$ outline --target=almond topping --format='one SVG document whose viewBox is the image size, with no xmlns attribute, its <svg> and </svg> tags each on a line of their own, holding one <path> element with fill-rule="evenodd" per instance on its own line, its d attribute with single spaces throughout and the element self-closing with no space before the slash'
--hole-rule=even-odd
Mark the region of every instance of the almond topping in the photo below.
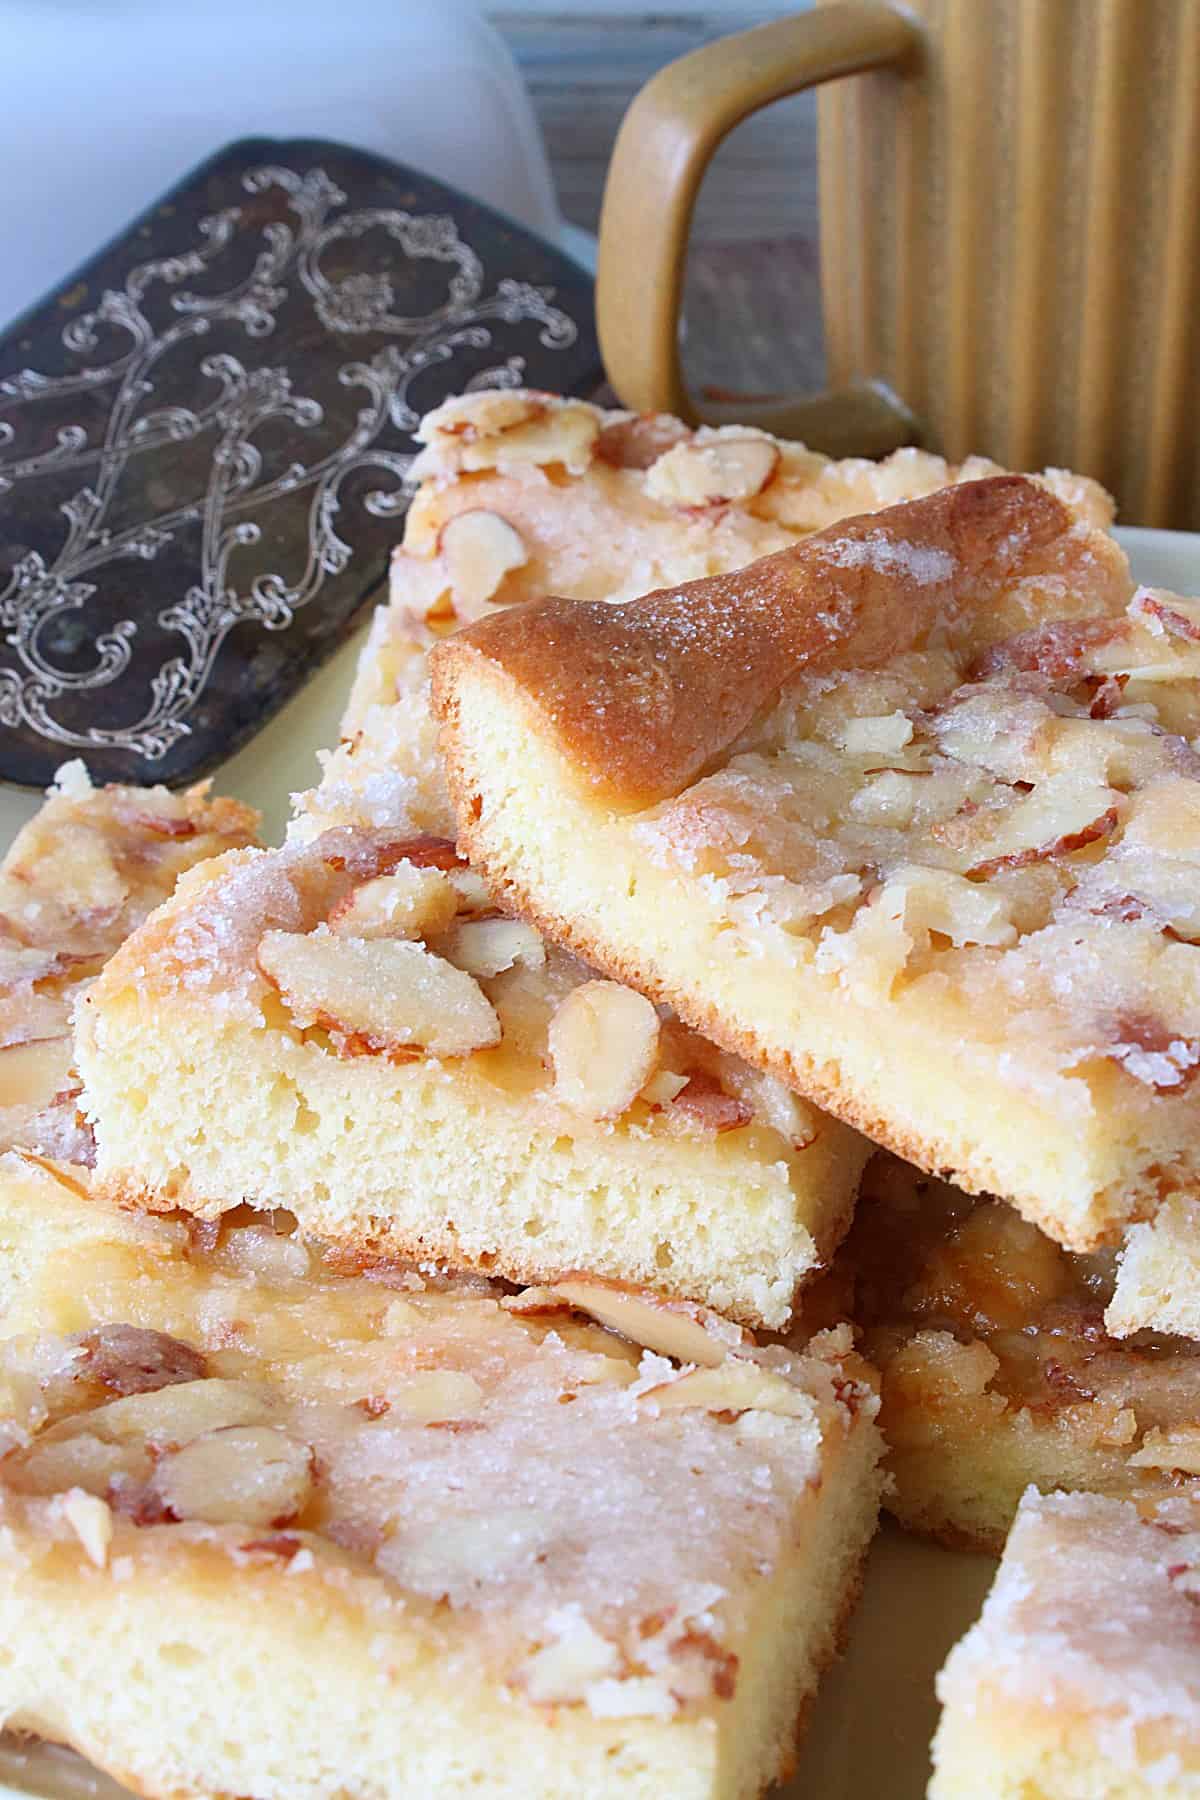
<svg viewBox="0 0 1200 1800">
<path fill-rule="evenodd" d="M 334 906 L 329 916 L 330 929 L 339 935 L 368 939 L 381 938 L 415 939 L 437 934 L 451 925 L 458 908 L 459 896 L 444 872 L 436 867 L 420 867 L 408 862 L 400 864 L 392 873 L 374 878 L 354 889 Z"/>
<path fill-rule="evenodd" d="M 657 460 L 647 475 L 646 492 L 661 503 L 678 507 L 699 507 L 744 501 L 763 491 L 773 477 L 780 461 L 780 451 L 769 438 L 749 436 L 718 437 L 704 444 L 696 440 L 675 446 Z"/>
<path fill-rule="evenodd" d="M 358 852 L 348 856 L 335 852 L 328 854 L 324 859 L 329 866 L 338 870 L 346 869 L 363 881 L 391 872 L 399 865 L 407 862 L 418 868 L 433 867 L 447 872 L 464 867 L 463 862 L 452 840 L 428 834 L 420 834 L 406 839 L 364 843 Z"/>
<path fill-rule="evenodd" d="M 84 1334 L 78 1342 L 85 1354 L 80 1366 L 82 1374 L 120 1396 L 152 1392 L 179 1383 L 190 1383 L 204 1378 L 207 1372 L 205 1355 L 186 1343 L 158 1331 L 124 1324 L 109 1324 Z"/>
<path fill-rule="evenodd" d="M 462 1056 L 500 1042 L 501 1031 L 495 1011 L 472 977 L 418 943 L 395 939 L 363 939 L 336 935 L 323 926 L 305 936 L 272 930 L 259 942 L 258 965 L 265 977 L 278 989 L 300 1027 L 319 1025 L 328 1030 L 336 1052 L 343 1055 L 377 1054 L 385 1056 L 416 1050 L 435 1056 Z"/>
<path fill-rule="evenodd" d="M 566 995 L 549 1023 L 548 1045 L 555 1078 L 555 1095 L 567 1106 L 586 1117 L 598 1120 L 618 1118 L 632 1103 L 656 1066 L 659 1041 L 659 1021 L 653 1005 L 643 996 L 615 982 L 594 980 L 583 983 Z"/>
<path fill-rule="evenodd" d="M 683 1362 L 713 1367 L 723 1362 L 730 1348 L 754 1342 L 746 1331 L 706 1309 L 687 1302 L 667 1302 L 641 1292 L 590 1278 L 568 1278 L 545 1290 L 534 1290 L 539 1294 L 559 1296 L 569 1304 L 642 1347 Z"/>
<path fill-rule="evenodd" d="M 437 947 L 454 965 L 474 977 L 492 977 L 520 962 L 530 969 L 543 968 L 546 961 L 545 946 L 538 932 L 525 922 L 502 917 L 489 919 L 467 920 L 455 926 Z"/>
<path fill-rule="evenodd" d="M 730 1356 L 718 1367 L 705 1367 L 641 1392 L 640 1399 L 653 1402 L 660 1411 L 695 1407 L 714 1412 L 737 1414 L 751 1410 L 769 1412 L 783 1417 L 812 1418 L 814 1410 L 811 1397 L 779 1374 L 746 1360 Z"/>
<path fill-rule="evenodd" d="M 477 871 L 468 867 L 462 867 L 448 871 L 448 878 L 458 897 L 458 909 L 460 914 L 480 914 L 494 910 L 494 902 L 489 888 L 483 876 Z"/>
<path fill-rule="evenodd" d="M 687 1117 L 704 1131 L 719 1134 L 745 1126 L 753 1117 L 752 1108 L 739 1098 L 726 1092 L 716 1077 L 703 1070 L 694 1070 L 672 1102 L 672 1110 Z"/>
<path fill-rule="evenodd" d="M 913 739 L 913 725 L 904 713 L 897 711 L 888 715 L 855 717 L 845 721 L 838 734 L 840 746 L 846 753 L 857 754 L 885 755 L 897 752 L 905 748 Z"/>
<path fill-rule="evenodd" d="M 1128 1458 L 1129 1466 L 1182 1472 L 1195 1475 L 1200 1474 L 1200 1428 L 1191 1424 L 1165 1429 L 1152 1428 L 1146 1432 L 1142 1446 Z"/>
<path fill-rule="evenodd" d="M 1131 1076 L 1158 1092 L 1181 1091 L 1200 1075 L 1200 1041 L 1175 1034 L 1160 1021 L 1148 1015 L 1124 1015 L 1114 1022 L 1114 1044 L 1107 1054 Z"/>
<path fill-rule="evenodd" d="M 576 475 L 586 470 L 599 429 L 599 413 L 587 404 L 529 391 L 471 393 L 447 402 L 422 423 L 422 437 L 436 457 L 435 467 L 455 466 L 467 470 L 505 469 L 520 462 L 541 465 L 560 463 Z M 416 474 L 423 473 L 423 457 L 417 463 Z"/>
<path fill-rule="evenodd" d="M 1151 630 L 1200 642 L 1200 602 L 1179 597 L 1144 587 L 1139 589 L 1129 607 L 1130 613 L 1144 621 Z"/>
<path fill-rule="evenodd" d="M 278 1528 L 298 1518 L 314 1487 L 313 1455 L 309 1446 L 270 1426 L 234 1426 L 207 1433 L 162 1458 L 154 1472 L 153 1487 L 175 1518 Z"/>
<path fill-rule="evenodd" d="M 644 471 L 650 469 L 667 451 L 692 436 L 690 430 L 682 421 L 668 414 L 644 414 L 611 421 L 601 430 L 595 452 L 597 459 L 617 468 Z"/>
<path fill-rule="evenodd" d="M 1057 836 L 1035 844 L 1026 844 L 984 859 L 971 867 L 969 873 L 976 878 L 989 876 L 1004 868 L 1019 868 L 1057 856 L 1073 853 L 1110 835 L 1119 823 L 1118 807 L 1114 805 L 1073 828 L 1069 825 Z M 1033 823 L 1027 815 L 1013 824 L 1013 835 L 1022 835 Z M 1023 810 L 1020 805 L 1013 812 Z"/>
<path fill-rule="evenodd" d="M 882 916 L 900 922 L 920 949 L 927 948 L 930 931 L 949 938 L 954 945 L 973 944 L 1002 947 L 1014 943 L 1017 934 L 1005 895 L 977 885 L 953 871 L 909 865 L 895 871 L 875 900 Z"/>
<path fill-rule="evenodd" d="M 424 419 L 419 432 L 420 441 L 428 442 L 438 436 L 447 436 L 471 443 L 507 432 L 544 417 L 547 409 L 544 399 L 536 393 L 523 390 L 490 389 L 480 393 L 451 398 Z"/>
<path fill-rule="evenodd" d="M 521 1669 L 519 1679 L 526 1696 L 535 1704 L 561 1704 L 581 1701 L 590 1682 L 617 1675 L 621 1666 L 621 1657 L 616 1645 L 599 1634 L 577 1610 L 569 1612 L 557 1618 L 558 1634 L 527 1659 Z"/>
<path fill-rule="evenodd" d="M 521 536 L 509 522 L 494 512 L 474 508 L 456 515 L 448 521 L 441 534 L 441 549 L 449 575 L 455 599 L 463 602 L 468 610 L 494 598 L 507 575 L 528 563 L 529 555 Z"/>
<path fill-rule="evenodd" d="M 481 1410 L 483 1399 L 482 1389 L 472 1376 L 463 1371 L 445 1368 L 418 1371 L 388 1390 L 388 1400 L 393 1411 L 413 1420 L 429 1423 L 451 1423 L 475 1418 Z"/>
</svg>

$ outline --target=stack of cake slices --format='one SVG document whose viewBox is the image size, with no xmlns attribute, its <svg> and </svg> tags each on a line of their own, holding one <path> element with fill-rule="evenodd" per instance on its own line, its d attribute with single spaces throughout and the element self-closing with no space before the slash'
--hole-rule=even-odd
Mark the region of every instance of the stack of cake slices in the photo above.
<svg viewBox="0 0 1200 1800">
<path fill-rule="evenodd" d="M 196 794 L 96 790 L 72 767 L 0 869 L 5 1044 L 0 1050 L 0 1331 L 0 1723 L 72 1747 L 151 1800 L 754 1799 L 781 1778 L 852 1606 L 881 1501 L 911 1531 L 999 1553 L 1013 1530 L 995 1592 L 943 1675 L 936 1800 L 1200 1795 L 1200 1363 L 1200 883 L 1200 603 L 1134 586 L 1100 489 L 1060 470 L 1030 478 L 905 450 L 882 464 L 835 463 L 751 429 L 701 430 L 510 389 L 450 401 L 424 422 L 416 498 L 336 745 L 278 848 L 259 848 L 246 810 Z"/>
</svg>

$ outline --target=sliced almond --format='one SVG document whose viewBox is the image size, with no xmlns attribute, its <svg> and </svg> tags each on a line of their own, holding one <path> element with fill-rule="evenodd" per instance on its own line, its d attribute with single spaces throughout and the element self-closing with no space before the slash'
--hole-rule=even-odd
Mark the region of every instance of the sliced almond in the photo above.
<svg viewBox="0 0 1200 1800">
<path fill-rule="evenodd" d="M 78 1340 L 84 1353 L 78 1368 L 84 1378 L 97 1382 L 116 1395 L 125 1396 L 151 1392 L 180 1383 L 193 1383 L 207 1376 L 207 1363 L 204 1354 L 189 1344 L 158 1331 L 125 1324 L 109 1324 L 86 1333 Z"/>
<path fill-rule="evenodd" d="M 838 733 L 839 747 L 851 754 L 888 755 L 902 751 L 913 739 L 913 724 L 903 712 L 896 711 L 888 715 L 857 717 L 846 720 Z"/>
<path fill-rule="evenodd" d="M 258 946 L 258 966 L 266 978 L 277 988 L 300 1027 L 319 1025 L 328 1030 L 335 1049 L 342 1055 L 393 1054 L 417 1049 L 433 1056 L 462 1056 L 500 1042 L 501 1032 L 496 1013 L 474 979 L 419 943 L 393 939 L 368 940 L 334 935 L 326 926 L 306 935 L 268 931 Z"/>
<path fill-rule="evenodd" d="M 459 895 L 445 873 L 436 867 L 421 867 L 402 862 L 393 872 L 365 882 L 340 900 L 329 914 L 329 927 L 335 934 L 366 939 L 384 938 L 419 939 L 443 932 L 452 922 L 458 909 Z"/>
<path fill-rule="evenodd" d="M 462 466 L 467 469 L 495 467 L 503 471 L 516 464 L 549 465 L 560 464 L 572 474 L 582 474 L 589 465 L 599 430 L 599 416 L 595 409 L 583 403 L 566 401 L 543 401 L 541 414 L 524 423 L 508 427 L 488 440 L 467 448 L 462 452 Z"/>
<path fill-rule="evenodd" d="M 1200 1475 L 1200 1426 L 1185 1425 L 1166 1429 L 1152 1428 L 1146 1432 L 1141 1447 L 1127 1459 L 1130 1467 L 1157 1469 Z"/>
<path fill-rule="evenodd" d="M 747 1125 L 753 1117 L 751 1106 L 740 1098 L 726 1091 L 716 1077 L 704 1070 L 693 1070 L 672 1103 L 672 1112 L 686 1118 L 703 1131 L 718 1135 Z"/>
<path fill-rule="evenodd" d="M 747 1331 L 702 1307 L 686 1302 L 664 1301 L 642 1292 L 589 1278 L 570 1278 L 536 1293 L 557 1296 L 636 1344 L 662 1355 L 687 1363 L 713 1367 L 723 1362 L 730 1349 L 754 1342 Z"/>
<path fill-rule="evenodd" d="M 1112 1021 L 1113 1043 L 1106 1054 L 1135 1079 L 1159 1092 L 1182 1091 L 1200 1075 L 1200 1040 L 1185 1037 L 1173 1031 L 1152 1015 L 1127 1015 Z"/>
<path fill-rule="evenodd" d="M 162 1458 L 155 1471 L 153 1487 L 175 1518 L 256 1526 L 283 1526 L 298 1518 L 314 1488 L 314 1460 L 311 1447 L 270 1426 L 235 1426 L 207 1433 Z"/>
<path fill-rule="evenodd" d="M 271 1285 L 284 1286 L 304 1279 L 310 1268 L 310 1254 L 298 1236 L 278 1234 L 270 1224 L 247 1226 L 231 1231 L 222 1247 L 223 1259 L 238 1273 Z"/>
<path fill-rule="evenodd" d="M 388 1387 L 387 1394 L 392 1414 L 429 1424 L 474 1419 L 482 1409 L 483 1392 L 473 1377 L 463 1371 L 447 1368 L 419 1371 Z"/>
<path fill-rule="evenodd" d="M 703 443 L 697 440 L 676 445 L 656 461 L 646 476 L 646 493 L 663 504 L 678 507 L 700 507 L 747 500 L 762 491 L 773 477 L 780 461 L 779 449 L 769 438 L 748 435 L 721 437 Z"/>
<path fill-rule="evenodd" d="M 1183 598 L 1160 590 L 1143 587 L 1136 592 L 1128 610 L 1130 614 L 1147 624 L 1151 631 L 1200 642 L 1200 600 Z"/>
<path fill-rule="evenodd" d="M 617 1646 L 596 1631 L 576 1608 L 566 1617 L 561 1617 L 559 1634 L 524 1661 L 517 1679 L 527 1698 L 535 1704 L 567 1704 L 581 1701 L 590 1683 L 618 1674 L 622 1660 Z"/>
<path fill-rule="evenodd" d="M 340 870 L 347 869 L 362 882 L 390 872 L 405 862 L 417 868 L 434 868 L 449 872 L 465 866 L 452 840 L 429 834 L 419 834 L 411 837 L 384 840 L 368 839 L 345 853 L 340 849 L 329 852 L 324 859 L 330 867 Z"/>
<path fill-rule="evenodd" d="M 466 920 L 456 925 L 438 944 L 438 951 L 457 967 L 476 978 L 494 977 L 518 962 L 533 970 L 545 967 L 546 951 L 540 934 L 525 922 L 502 917 L 488 919 Z"/>
<path fill-rule="evenodd" d="M 113 1514 L 105 1500 L 80 1488 L 72 1488 L 60 1498 L 61 1513 L 77 1537 L 90 1561 L 98 1568 L 106 1567 L 113 1534 Z"/>
<path fill-rule="evenodd" d="M 717 1367 L 700 1368 L 642 1392 L 639 1399 L 653 1402 L 660 1411 L 688 1408 L 702 1408 L 709 1411 L 735 1414 L 752 1410 L 772 1413 L 778 1416 L 810 1419 L 815 1411 L 811 1396 L 778 1374 L 744 1359 L 729 1357 Z"/>
<path fill-rule="evenodd" d="M 927 946 L 930 931 L 947 937 L 957 946 L 971 944 L 1002 947 L 1012 944 L 1017 937 L 1005 895 L 967 880 L 964 876 L 948 870 L 906 864 L 891 876 L 874 901 L 882 916 L 900 922 L 920 949 Z"/>
<path fill-rule="evenodd" d="M 640 1096 L 647 1104 L 656 1107 L 668 1106 L 683 1089 L 687 1087 L 690 1079 L 687 1074 L 665 1069 L 658 1069 L 642 1087 Z"/>
<path fill-rule="evenodd" d="M 587 468 L 599 429 L 600 412 L 585 403 L 531 391 L 501 390 L 468 394 L 447 402 L 422 423 L 421 433 L 434 459 L 428 466 L 443 469 L 448 465 L 470 471 L 507 467 L 515 463 L 542 465 L 560 463 L 573 473 L 582 473 Z M 421 457 L 414 472 L 419 476 L 425 472 L 425 456 Z"/>
<path fill-rule="evenodd" d="M 497 513 L 481 509 L 473 509 L 454 515 L 441 532 L 441 551 L 450 580 L 454 599 L 462 602 L 468 611 L 496 597 L 506 576 L 528 563 L 529 553 L 518 531 Z"/>
<path fill-rule="evenodd" d="M 151 1459 L 144 1443 L 109 1444 L 83 1429 L 76 1428 L 73 1435 L 58 1435 L 59 1427 L 38 1436 L 30 1446 L 10 1453 L 5 1460 L 5 1485 L 14 1492 L 44 1496 L 60 1495 L 65 1491 L 85 1492 L 100 1499 L 110 1494 L 114 1483 L 143 1479 L 150 1473 Z"/>
<path fill-rule="evenodd" d="M 520 1579 L 562 1539 L 562 1522 L 549 1505 L 541 1511 L 529 1504 L 492 1505 L 479 1512 L 470 1512 L 471 1496 L 459 1502 L 465 1510 L 456 1510 L 450 1494 L 436 1531 L 404 1525 L 401 1512 L 396 1528 L 375 1553 L 376 1565 L 403 1586 L 441 1599 L 448 1592 L 471 1599 L 509 1580 Z"/>
<path fill-rule="evenodd" d="M 27 871 L 19 867 L 13 871 L 17 880 L 35 886 L 42 895 L 53 894 L 60 903 L 90 912 L 117 911 L 128 897 L 129 887 L 101 830 L 83 822 L 64 822 L 55 833 L 48 833 L 40 844 L 37 863 Z"/>
<path fill-rule="evenodd" d="M 462 867 L 448 871 L 448 878 L 458 897 L 458 910 L 460 914 L 471 915 L 493 911 L 495 904 L 490 890 L 483 876 L 477 871 L 468 867 Z"/>
<path fill-rule="evenodd" d="M 545 397 L 538 393 L 521 389 L 489 389 L 479 392 L 452 397 L 424 418 L 417 433 L 420 442 L 429 443 L 441 437 L 472 443 L 501 434 L 542 418 L 547 413 Z"/>
<path fill-rule="evenodd" d="M 592 979 L 571 990 L 561 1002 L 548 1025 L 548 1048 L 554 1071 L 556 1098 L 576 1112 L 596 1120 L 618 1118 L 632 1103 L 654 1069 L 658 1054 L 660 1024 L 654 1008 L 645 997 L 615 982 Z"/>
<path fill-rule="evenodd" d="M 184 1443 L 201 1434 L 229 1426 L 266 1422 L 270 1410 L 265 1401 L 242 1383 L 212 1378 L 131 1395 L 64 1421 L 43 1435 L 65 1438 L 83 1430 L 108 1444 L 128 1444 L 145 1440 L 155 1443 Z"/>
<path fill-rule="evenodd" d="M 596 458 L 616 468 L 641 471 L 649 470 L 669 449 L 692 436 L 689 428 L 680 420 L 668 414 L 649 413 L 616 418 L 609 421 L 602 429 L 596 444 Z"/>
<path fill-rule="evenodd" d="M 1067 776 L 1050 778 L 998 814 L 976 814 L 985 853 L 973 859 L 968 873 L 977 877 L 1074 852 L 1111 834 L 1119 824 L 1121 796 L 1113 789 Z"/>
</svg>

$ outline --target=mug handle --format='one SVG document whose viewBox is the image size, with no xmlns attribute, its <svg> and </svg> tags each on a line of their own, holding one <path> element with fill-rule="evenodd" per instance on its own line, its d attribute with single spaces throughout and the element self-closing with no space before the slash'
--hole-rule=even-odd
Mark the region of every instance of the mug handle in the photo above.
<svg viewBox="0 0 1200 1800">
<path fill-rule="evenodd" d="M 718 40 L 672 62 L 649 81 L 634 99 L 622 122 L 607 179 L 601 216 L 596 297 L 599 337 L 609 379 L 624 403 L 636 411 L 670 411 L 694 426 L 701 418 L 685 384 L 677 341 L 687 247 L 696 196 L 713 153 L 731 129 L 755 111 L 783 97 L 833 78 L 905 62 L 922 43 L 918 24 L 883 0 L 845 0 Z M 810 397 L 707 407 L 706 422 L 752 423 L 834 455 L 878 456 L 914 440 L 920 429 L 912 412 L 881 382 L 869 381 Z"/>
</svg>

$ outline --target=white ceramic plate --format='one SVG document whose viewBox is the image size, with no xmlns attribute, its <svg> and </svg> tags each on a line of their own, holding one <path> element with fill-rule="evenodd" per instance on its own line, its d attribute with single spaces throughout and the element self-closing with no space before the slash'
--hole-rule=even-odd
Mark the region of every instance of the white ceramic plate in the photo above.
<svg viewBox="0 0 1200 1800">
<path fill-rule="evenodd" d="M 928 1745 L 938 1718 L 933 1680 L 949 1649 L 977 1615 L 996 1566 L 989 1558 L 949 1552 L 918 1542 L 887 1525 L 872 1550 L 861 1604 L 855 1615 L 846 1655 L 825 1682 L 795 1777 L 778 1800 L 921 1800 L 928 1777 Z M 288 792 L 310 785 L 316 774 L 315 751 L 335 740 L 341 710 L 351 679 L 359 641 L 348 645 L 217 777 L 214 786 L 263 808 L 268 838 L 279 836 L 286 816 Z M 0 1800 L 36 1795 L 67 1800 L 118 1800 L 125 1791 L 89 1776 L 82 1765 L 58 1752 L 7 1751 L 0 1743 L 0 1778 L 15 1785 L 0 1788 Z M 1200 535 L 1127 528 L 1119 533 L 1139 580 L 1185 593 L 1200 593 Z M 5 842 L 38 806 L 36 796 L 0 791 L 0 841 Z"/>
</svg>

